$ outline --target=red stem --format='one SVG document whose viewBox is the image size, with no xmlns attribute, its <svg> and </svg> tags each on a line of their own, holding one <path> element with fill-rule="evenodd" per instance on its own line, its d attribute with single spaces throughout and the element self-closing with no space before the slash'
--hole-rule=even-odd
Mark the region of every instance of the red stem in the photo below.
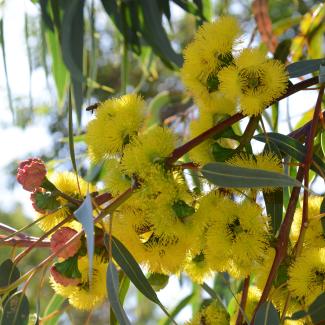
<svg viewBox="0 0 325 325">
<path fill-rule="evenodd" d="M 2 245 L 8 246 L 23 247 L 30 247 L 32 244 L 34 248 L 35 247 L 50 247 L 50 241 L 46 240 L 39 241 L 39 238 L 29 237 L 27 236 L 23 238 L 19 238 L 15 237 L 5 240 L 3 240 L 7 237 L 4 235 L 0 235 L 1 246 Z"/>
<path fill-rule="evenodd" d="M 276 254 L 266 284 L 259 302 L 255 309 L 253 318 L 251 324 L 255 324 L 254 323 L 256 312 L 263 302 L 265 302 L 270 292 L 272 285 L 272 283 L 276 275 L 278 268 L 285 257 L 286 256 L 289 236 L 289 234 L 300 191 L 300 187 L 294 187 L 291 195 L 285 217 L 280 229 L 278 240 L 276 246 Z M 305 174 L 308 173 L 311 164 L 313 152 L 313 141 L 316 133 L 318 122 L 320 115 L 322 98 L 324 93 L 324 84 L 322 84 L 320 88 L 309 133 L 307 137 L 306 148 L 306 155 L 303 167 L 299 167 L 296 179 L 301 183 Z"/>
<path fill-rule="evenodd" d="M 249 286 L 250 280 L 250 276 L 247 276 L 244 281 L 240 305 L 241 308 L 239 308 L 237 320 L 236 321 L 236 325 L 242 325 L 243 319 L 243 313 L 245 310 L 246 305 L 247 301 Z"/>
</svg>

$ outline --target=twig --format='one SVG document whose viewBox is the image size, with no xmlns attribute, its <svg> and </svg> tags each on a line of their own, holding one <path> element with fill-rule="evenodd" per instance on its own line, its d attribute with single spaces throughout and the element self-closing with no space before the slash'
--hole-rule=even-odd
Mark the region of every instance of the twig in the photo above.
<svg viewBox="0 0 325 325">
<path fill-rule="evenodd" d="M 276 275 L 278 268 L 285 257 L 287 252 L 288 242 L 290 230 L 300 191 L 300 187 L 294 187 L 289 201 L 288 206 L 284 220 L 281 226 L 279 236 L 276 245 L 276 254 L 267 280 L 260 300 L 255 309 L 251 324 L 254 324 L 254 321 L 256 313 L 261 304 L 266 301 L 272 286 L 272 283 Z M 305 157 L 304 166 L 299 168 L 296 179 L 301 183 L 304 177 L 304 176 L 309 170 L 312 161 L 313 149 L 313 142 L 316 132 L 318 122 L 320 114 L 322 98 L 324 93 L 324 84 L 322 84 L 320 88 L 316 104 L 310 131 L 307 137 L 306 146 L 306 152 L 307 152 Z"/>
<path fill-rule="evenodd" d="M 250 276 L 247 276 L 244 281 L 240 305 L 241 309 L 240 307 L 238 311 L 238 316 L 236 321 L 236 325 L 241 325 L 243 320 L 243 313 L 245 310 L 246 305 L 247 301 L 248 293 L 249 288 Z"/>
<path fill-rule="evenodd" d="M 6 237 L 4 235 L 0 235 L 0 246 L 4 245 L 5 246 L 27 247 L 29 247 L 33 245 L 33 247 L 49 247 L 51 242 L 47 240 L 43 240 L 39 241 L 39 238 L 25 236 L 24 238 L 15 238 L 15 237 L 5 240 Z"/>
</svg>

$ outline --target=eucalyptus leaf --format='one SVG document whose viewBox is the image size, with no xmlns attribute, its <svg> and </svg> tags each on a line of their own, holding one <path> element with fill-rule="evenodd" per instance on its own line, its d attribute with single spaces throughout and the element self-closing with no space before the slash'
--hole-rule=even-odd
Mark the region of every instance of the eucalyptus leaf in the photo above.
<svg viewBox="0 0 325 325">
<path fill-rule="evenodd" d="M 150 300 L 158 305 L 167 316 L 172 319 L 165 308 L 160 301 L 156 293 L 153 289 L 142 271 L 140 267 L 134 258 L 123 244 L 116 238 L 112 236 L 112 254 L 114 259 L 138 290 L 145 296 Z M 105 236 L 105 243 L 107 247 L 109 244 L 108 236 Z M 173 324 L 175 322 L 172 320 Z"/>
<path fill-rule="evenodd" d="M 119 294 L 118 296 L 119 286 L 118 274 L 114 264 L 111 260 L 108 265 L 106 276 L 106 279 L 107 291 L 111 307 L 118 322 L 122 325 L 131 325 L 131 324 L 119 300 Z"/>
<path fill-rule="evenodd" d="M 285 135 L 273 132 L 270 132 L 265 134 L 261 134 L 254 136 L 254 139 L 265 143 L 268 141 L 272 142 L 277 145 L 279 149 L 299 162 L 304 163 L 305 158 L 306 154 L 306 148 L 298 141 L 292 138 Z M 316 154 L 314 152 L 312 162 L 311 169 L 322 176 L 325 172 L 325 161 Z"/>
<path fill-rule="evenodd" d="M 256 313 L 254 325 L 279 325 L 280 323 L 280 318 L 278 312 L 274 306 L 271 302 L 267 301 L 262 304 L 259 308 Z"/>
<path fill-rule="evenodd" d="M 267 214 L 271 217 L 271 227 L 273 235 L 277 235 L 276 234 L 279 229 L 282 222 L 283 208 L 283 190 L 281 189 L 277 189 L 276 191 L 270 192 L 264 192 L 263 194 L 266 207 Z"/>
<path fill-rule="evenodd" d="M 0 287 L 5 287 L 10 284 L 16 281 L 20 276 L 20 272 L 16 266 L 13 263 L 11 259 L 6 259 L 0 266 Z"/>
<path fill-rule="evenodd" d="M 93 210 L 91 198 L 88 192 L 83 202 L 79 207 L 74 213 L 75 216 L 82 225 L 86 235 L 87 247 L 88 256 L 89 262 L 89 277 L 91 283 L 93 268 L 94 245 L 94 231 L 93 214 Z"/>
<path fill-rule="evenodd" d="M 302 184 L 296 180 L 286 175 L 274 172 L 258 169 L 245 168 L 232 166 L 225 163 L 217 163 L 209 163 L 204 166 L 201 170 L 204 177 L 212 183 L 220 187 L 229 188 L 240 188 L 273 187 L 300 186 L 302 186 Z"/>
<path fill-rule="evenodd" d="M 62 309 L 62 305 L 66 302 L 66 298 L 63 297 L 57 294 L 54 294 L 46 307 L 44 312 L 43 317 L 47 317 L 46 316 L 59 311 Z M 46 320 L 42 320 L 42 324 L 45 325 L 56 325 L 60 316 L 60 314 L 58 314 L 51 318 Z"/>
<path fill-rule="evenodd" d="M 27 325 L 29 320 L 29 303 L 27 298 L 23 292 L 19 291 L 10 296 L 7 300 L 3 308 L 3 313 L 1 321 L 1 325 Z"/>
<path fill-rule="evenodd" d="M 309 307 L 308 309 L 308 313 L 310 316 L 314 324 L 321 324 L 319 323 L 325 321 L 325 292 L 324 292 L 318 296 Z"/>
<path fill-rule="evenodd" d="M 304 60 L 297 62 L 291 64 L 287 66 L 287 70 L 290 78 L 294 78 L 298 77 L 317 71 L 324 60 L 324 58 L 322 59 Z"/>
</svg>

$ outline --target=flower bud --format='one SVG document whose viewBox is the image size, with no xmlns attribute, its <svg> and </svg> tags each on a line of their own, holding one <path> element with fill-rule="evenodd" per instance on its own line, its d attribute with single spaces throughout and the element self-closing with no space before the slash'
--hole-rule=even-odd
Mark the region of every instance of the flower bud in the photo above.
<svg viewBox="0 0 325 325">
<path fill-rule="evenodd" d="M 31 192 L 40 187 L 45 178 L 46 174 L 46 169 L 44 163 L 41 159 L 35 158 L 31 158 L 21 162 L 18 167 L 16 179 L 22 185 L 24 189 Z"/>
<path fill-rule="evenodd" d="M 66 259 L 73 256 L 77 253 L 81 246 L 81 242 L 80 238 L 77 238 L 66 247 L 62 250 L 59 253 L 58 251 L 78 232 L 73 229 L 68 227 L 63 227 L 59 229 L 59 230 L 55 232 L 51 238 L 51 244 L 50 242 L 52 252 L 56 254 L 59 257 L 65 258 Z"/>
<path fill-rule="evenodd" d="M 80 282 L 80 278 L 70 278 L 63 275 L 59 272 L 58 271 L 55 266 L 52 266 L 50 270 L 50 272 L 55 282 L 64 286 L 77 286 Z"/>
</svg>

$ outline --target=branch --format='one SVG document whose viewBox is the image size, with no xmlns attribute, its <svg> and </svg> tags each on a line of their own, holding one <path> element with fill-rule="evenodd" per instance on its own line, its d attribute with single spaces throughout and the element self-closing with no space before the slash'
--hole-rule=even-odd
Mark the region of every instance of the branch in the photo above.
<svg viewBox="0 0 325 325">
<path fill-rule="evenodd" d="M 248 294 L 250 278 L 250 276 L 247 276 L 244 281 L 242 293 L 240 305 L 241 309 L 240 307 L 238 311 L 238 316 L 236 321 L 236 325 L 241 325 L 243 320 L 243 314 L 246 306 Z"/>
<path fill-rule="evenodd" d="M 256 313 L 261 304 L 266 301 L 271 289 L 273 281 L 276 275 L 278 268 L 285 257 L 287 252 L 289 234 L 300 191 L 300 187 L 294 187 L 289 201 L 288 206 L 284 220 L 281 226 L 279 235 L 278 240 L 276 246 L 276 254 L 266 284 L 259 302 L 255 309 L 251 324 L 254 324 L 254 321 Z M 307 151 L 304 162 L 303 167 L 299 167 L 296 179 L 301 183 L 303 179 L 306 172 L 307 174 L 311 164 L 313 152 L 313 141 L 315 136 L 319 118 L 320 115 L 322 98 L 324 93 L 324 84 L 322 84 L 320 88 L 316 104 L 312 122 L 309 133 L 307 137 L 306 146 L 306 151 Z"/>
<path fill-rule="evenodd" d="M 6 236 L 2 235 L 0 235 L 0 242 L 1 240 L 0 246 L 4 245 L 5 246 L 25 247 L 31 247 L 29 246 L 38 247 L 46 247 L 46 248 L 50 247 L 50 241 L 48 240 L 39 240 L 39 238 L 35 237 L 31 237 L 25 236 L 24 238 L 20 237 L 20 238 L 15 237 L 5 240 Z"/>
</svg>

